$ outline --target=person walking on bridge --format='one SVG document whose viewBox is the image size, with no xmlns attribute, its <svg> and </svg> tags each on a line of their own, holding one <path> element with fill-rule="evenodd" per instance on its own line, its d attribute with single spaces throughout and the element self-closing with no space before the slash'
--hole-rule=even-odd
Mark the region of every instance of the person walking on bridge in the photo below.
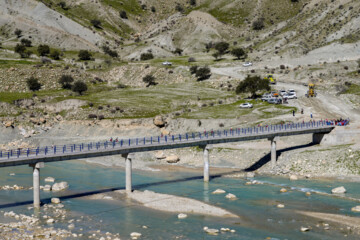
<svg viewBox="0 0 360 240">
<path fill-rule="evenodd" d="M 295 110 L 292 111 L 293 115 L 294 117 L 295 115 Z"/>
</svg>

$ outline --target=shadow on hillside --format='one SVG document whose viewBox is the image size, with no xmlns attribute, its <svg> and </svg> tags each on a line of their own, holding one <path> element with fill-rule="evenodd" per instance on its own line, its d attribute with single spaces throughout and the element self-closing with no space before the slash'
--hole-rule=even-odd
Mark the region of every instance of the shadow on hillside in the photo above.
<svg viewBox="0 0 360 240">
<path fill-rule="evenodd" d="M 212 175 L 211 174 L 210 179 L 215 179 L 221 177 L 225 175 L 232 174 L 247 172 L 255 171 L 263 166 L 271 160 L 271 152 L 260 159 L 255 163 L 249 167 L 245 169 Z M 195 176 L 184 178 L 164 181 L 134 185 L 133 188 L 138 190 L 149 187 L 181 182 L 184 182 L 196 180 L 202 180 L 204 176 L 200 175 L 201 176 Z M 93 191 L 89 191 L 61 196 L 58 197 L 62 200 L 90 196 L 96 194 L 111 192 L 117 190 L 124 190 L 126 187 L 116 187 L 114 188 L 110 188 L 97 190 Z M 15 207 L 25 205 L 32 205 L 34 201 L 24 201 L 20 202 L 16 202 L 12 203 L 0 204 L 0 209 L 5 208 Z M 293 150 L 303 148 L 309 147 L 315 145 L 312 143 L 300 145 L 288 148 L 277 150 L 277 158 L 284 152 Z M 42 204 L 46 204 L 51 203 L 51 198 L 42 198 L 41 201 Z"/>
</svg>

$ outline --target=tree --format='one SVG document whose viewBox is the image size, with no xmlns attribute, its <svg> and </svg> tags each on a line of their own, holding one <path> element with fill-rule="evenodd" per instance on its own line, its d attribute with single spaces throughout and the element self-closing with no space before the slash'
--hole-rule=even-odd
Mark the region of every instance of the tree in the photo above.
<svg viewBox="0 0 360 240">
<path fill-rule="evenodd" d="M 157 85 L 157 83 L 155 81 L 155 77 L 149 74 L 144 77 L 143 78 L 143 82 L 147 83 L 147 86 L 145 87 L 148 87 L 152 85 Z"/>
<path fill-rule="evenodd" d="M 190 0 L 190 5 L 195 6 L 196 6 L 196 0 Z"/>
<path fill-rule="evenodd" d="M 80 81 L 76 81 L 72 87 L 72 91 L 79 93 L 81 96 L 83 92 L 87 91 L 88 87 L 87 87 L 86 83 L 83 83 L 85 82 L 78 80 Z"/>
<path fill-rule="evenodd" d="M 256 92 L 262 90 L 270 90 L 269 80 L 264 79 L 259 76 L 250 76 L 248 75 L 245 80 L 240 82 L 239 84 L 236 88 L 236 94 L 244 93 L 248 93 L 247 92 L 252 94 L 252 98 L 256 96 Z"/>
<path fill-rule="evenodd" d="M 264 28 L 265 27 L 264 22 L 264 18 L 260 18 L 256 20 L 255 20 L 252 25 L 253 29 L 256 30 L 260 30 Z"/>
<path fill-rule="evenodd" d="M 231 54 L 237 58 L 238 59 L 240 59 L 242 57 L 246 58 L 246 52 L 241 48 L 234 48 L 233 50 L 232 48 Z"/>
<path fill-rule="evenodd" d="M 21 44 L 25 46 L 26 47 L 31 47 L 32 43 L 32 41 L 28 39 L 23 39 L 25 38 L 21 39 Z"/>
<path fill-rule="evenodd" d="M 38 52 L 40 56 L 46 56 L 50 53 L 50 49 L 48 45 L 39 45 L 37 49 Z"/>
<path fill-rule="evenodd" d="M 179 48 L 176 48 L 174 51 L 175 54 L 182 55 L 183 50 Z"/>
<path fill-rule="evenodd" d="M 26 47 L 25 46 L 21 44 L 17 44 L 15 47 L 14 52 L 15 50 L 15 52 L 20 54 L 21 57 L 22 55 L 26 50 Z"/>
<path fill-rule="evenodd" d="M 80 50 L 78 54 L 79 59 L 82 60 L 90 60 L 92 56 L 92 55 L 89 51 L 85 50 Z"/>
<path fill-rule="evenodd" d="M 213 49 L 213 44 L 214 43 L 210 42 L 205 44 L 206 52 L 209 52 L 212 47 Z"/>
<path fill-rule="evenodd" d="M 220 42 L 215 44 L 215 49 L 217 50 L 220 55 L 220 56 L 224 54 L 225 54 L 229 47 L 229 43 L 225 42 Z"/>
<path fill-rule="evenodd" d="M 14 34 L 18 37 L 16 38 L 20 38 L 22 34 L 22 30 L 18 29 L 15 29 Z"/>
<path fill-rule="evenodd" d="M 59 2 L 58 4 L 62 9 L 67 10 L 66 3 L 63 1 Z"/>
<path fill-rule="evenodd" d="M 220 53 L 218 52 L 216 52 L 211 55 L 214 57 L 217 61 L 220 56 Z"/>
<path fill-rule="evenodd" d="M 104 52 L 105 53 L 112 57 L 116 57 L 114 58 L 118 57 L 118 53 L 115 51 L 110 49 L 108 46 L 104 45 L 103 47 L 102 45 L 102 48 Z"/>
<path fill-rule="evenodd" d="M 52 49 L 50 52 L 50 57 L 55 60 L 59 60 L 60 58 L 60 52 L 58 50 Z"/>
<path fill-rule="evenodd" d="M 197 77 L 197 81 L 202 81 L 207 79 L 210 78 L 211 74 L 211 71 L 209 67 L 205 66 L 206 67 L 198 68 L 196 71 L 195 76 Z"/>
<path fill-rule="evenodd" d="M 190 72 L 191 74 L 195 74 L 198 68 L 198 66 L 196 65 L 190 67 Z"/>
<path fill-rule="evenodd" d="M 140 60 L 144 61 L 149 60 L 154 58 L 154 57 L 152 53 L 142 53 L 140 57 Z"/>
<path fill-rule="evenodd" d="M 126 11 L 122 10 L 121 12 L 120 10 L 120 17 L 124 19 L 128 19 L 128 17 Z"/>
<path fill-rule="evenodd" d="M 27 82 L 27 84 L 28 88 L 32 91 L 36 91 L 40 90 L 40 89 L 42 85 L 43 84 L 39 83 L 38 79 L 32 76 L 33 77 L 28 78 L 26 82 Z"/>
<path fill-rule="evenodd" d="M 74 80 L 72 76 L 70 75 L 62 75 L 58 82 L 59 82 L 60 85 L 61 83 L 62 88 L 65 89 L 72 89 L 72 83 Z"/>
<path fill-rule="evenodd" d="M 92 25 L 96 28 L 101 28 L 101 21 L 97 19 L 93 19 L 90 21 Z"/>
<path fill-rule="evenodd" d="M 153 6 L 152 5 L 151 10 L 154 14 L 156 12 L 156 8 Z"/>
</svg>

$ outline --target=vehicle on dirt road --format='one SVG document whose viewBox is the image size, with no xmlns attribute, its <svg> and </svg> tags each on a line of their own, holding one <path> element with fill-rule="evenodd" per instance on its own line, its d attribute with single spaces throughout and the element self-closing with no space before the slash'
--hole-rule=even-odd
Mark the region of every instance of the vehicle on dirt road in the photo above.
<svg viewBox="0 0 360 240">
<path fill-rule="evenodd" d="M 286 95 L 286 90 L 281 90 L 279 93 L 282 97 L 285 93 Z"/>
<path fill-rule="evenodd" d="M 275 84 L 274 85 L 276 84 L 276 80 L 273 76 L 272 74 L 268 74 L 270 75 L 266 75 L 268 76 L 263 79 L 268 80 L 269 80 L 270 85 L 271 84 Z"/>
<path fill-rule="evenodd" d="M 316 97 L 317 95 L 317 93 L 315 91 L 315 84 L 311 84 L 307 85 L 309 86 L 309 91 L 308 89 L 307 94 L 304 95 L 309 98 L 310 97 Z"/>
<path fill-rule="evenodd" d="M 245 67 L 248 67 L 253 65 L 252 62 L 246 62 L 242 65 Z"/>
<path fill-rule="evenodd" d="M 243 103 L 238 106 L 241 108 L 251 108 L 254 106 L 250 103 Z"/>
<path fill-rule="evenodd" d="M 269 98 L 271 99 L 267 100 L 268 103 L 273 104 L 279 104 L 283 101 L 279 98 Z"/>
<path fill-rule="evenodd" d="M 297 99 L 297 97 L 296 93 L 287 93 L 282 96 L 283 98 L 292 99 Z"/>
</svg>

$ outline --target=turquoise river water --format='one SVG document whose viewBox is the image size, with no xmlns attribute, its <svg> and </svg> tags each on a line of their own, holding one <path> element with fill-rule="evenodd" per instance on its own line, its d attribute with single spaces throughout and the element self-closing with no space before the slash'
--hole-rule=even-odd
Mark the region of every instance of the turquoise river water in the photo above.
<svg viewBox="0 0 360 240">
<path fill-rule="evenodd" d="M 334 180 L 306 180 L 291 181 L 286 178 L 258 176 L 254 179 L 265 184 L 257 185 L 245 185 L 246 179 L 220 177 L 211 179 L 210 184 L 204 184 L 200 175 L 195 173 L 168 172 L 156 171 L 152 172 L 138 171 L 133 171 L 133 185 L 136 190 L 149 190 L 197 199 L 225 209 L 239 215 L 240 219 L 229 219 L 191 214 L 185 219 L 178 219 L 177 214 L 157 211 L 146 208 L 125 200 L 95 200 L 87 197 L 95 193 L 105 192 L 116 189 L 124 189 L 125 183 L 125 177 L 124 170 L 120 168 L 108 168 L 77 161 L 66 162 L 48 163 L 41 171 L 41 185 L 45 185 L 44 178 L 50 176 L 55 178 L 56 182 L 65 181 L 71 186 L 65 191 L 54 193 L 41 191 L 41 199 L 46 202 L 52 197 L 60 197 L 69 215 L 65 220 L 55 223 L 55 227 L 67 228 L 69 219 L 76 219 L 83 215 L 85 221 L 75 222 L 76 227 L 72 232 L 84 234 L 82 239 L 88 239 L 92 232 L 99 229 L 103 232 L 119 233 L 122 239 L 130 239 L 130 232 L 138 232 L 142 233 L 141 239 L 345 239 L 359 239 L 359 236 L 342 226 L 318 219 L 303 216 L 295 211 L 311 211 L 331 213 L 359 217 L 360 213 L 351 212 L 351 208 L 360 204 L 355 200 L 346 199 L 314 193 L 309 196 L 304 195 L 306 191 L 315 191 L 329 193 L 333 187 L 344 186 L 347 190 L 346 196 L 360 199 L 359 183 Z M 0 190 L 0 210 L 32 215 L 33 211 L 28 209 L 32 201 L 32 190 Z M 0 186 L 17 184 L 26 187 L 32 187 L 32 169 L 27 166 L 0 168 Z M 203 230 L 204 226 L 218 229 L 225 227 L 236 230 L 235 234 L 228 232 L 213 236 L 206 234 Z M 224 194 L 216 195 L 210 193 L 219 187 L 237 196 L 237 200 L 227 200 Z M 309 232 L 300 232 L 300 226 L 311 227 Z M 0 215 L 0 222 L 9 221 L 15 221 Z M 330 224 L 330 229 L 326 230 L 321 225 L 325 222 Z M 282 186 L 290 190 L 286 193 L 279 193 Z M 279 203 L 285 204 L 285 208 L 276 208 Z M 144 225 L 149 227 L 144 229 Z"/>
</svg>

